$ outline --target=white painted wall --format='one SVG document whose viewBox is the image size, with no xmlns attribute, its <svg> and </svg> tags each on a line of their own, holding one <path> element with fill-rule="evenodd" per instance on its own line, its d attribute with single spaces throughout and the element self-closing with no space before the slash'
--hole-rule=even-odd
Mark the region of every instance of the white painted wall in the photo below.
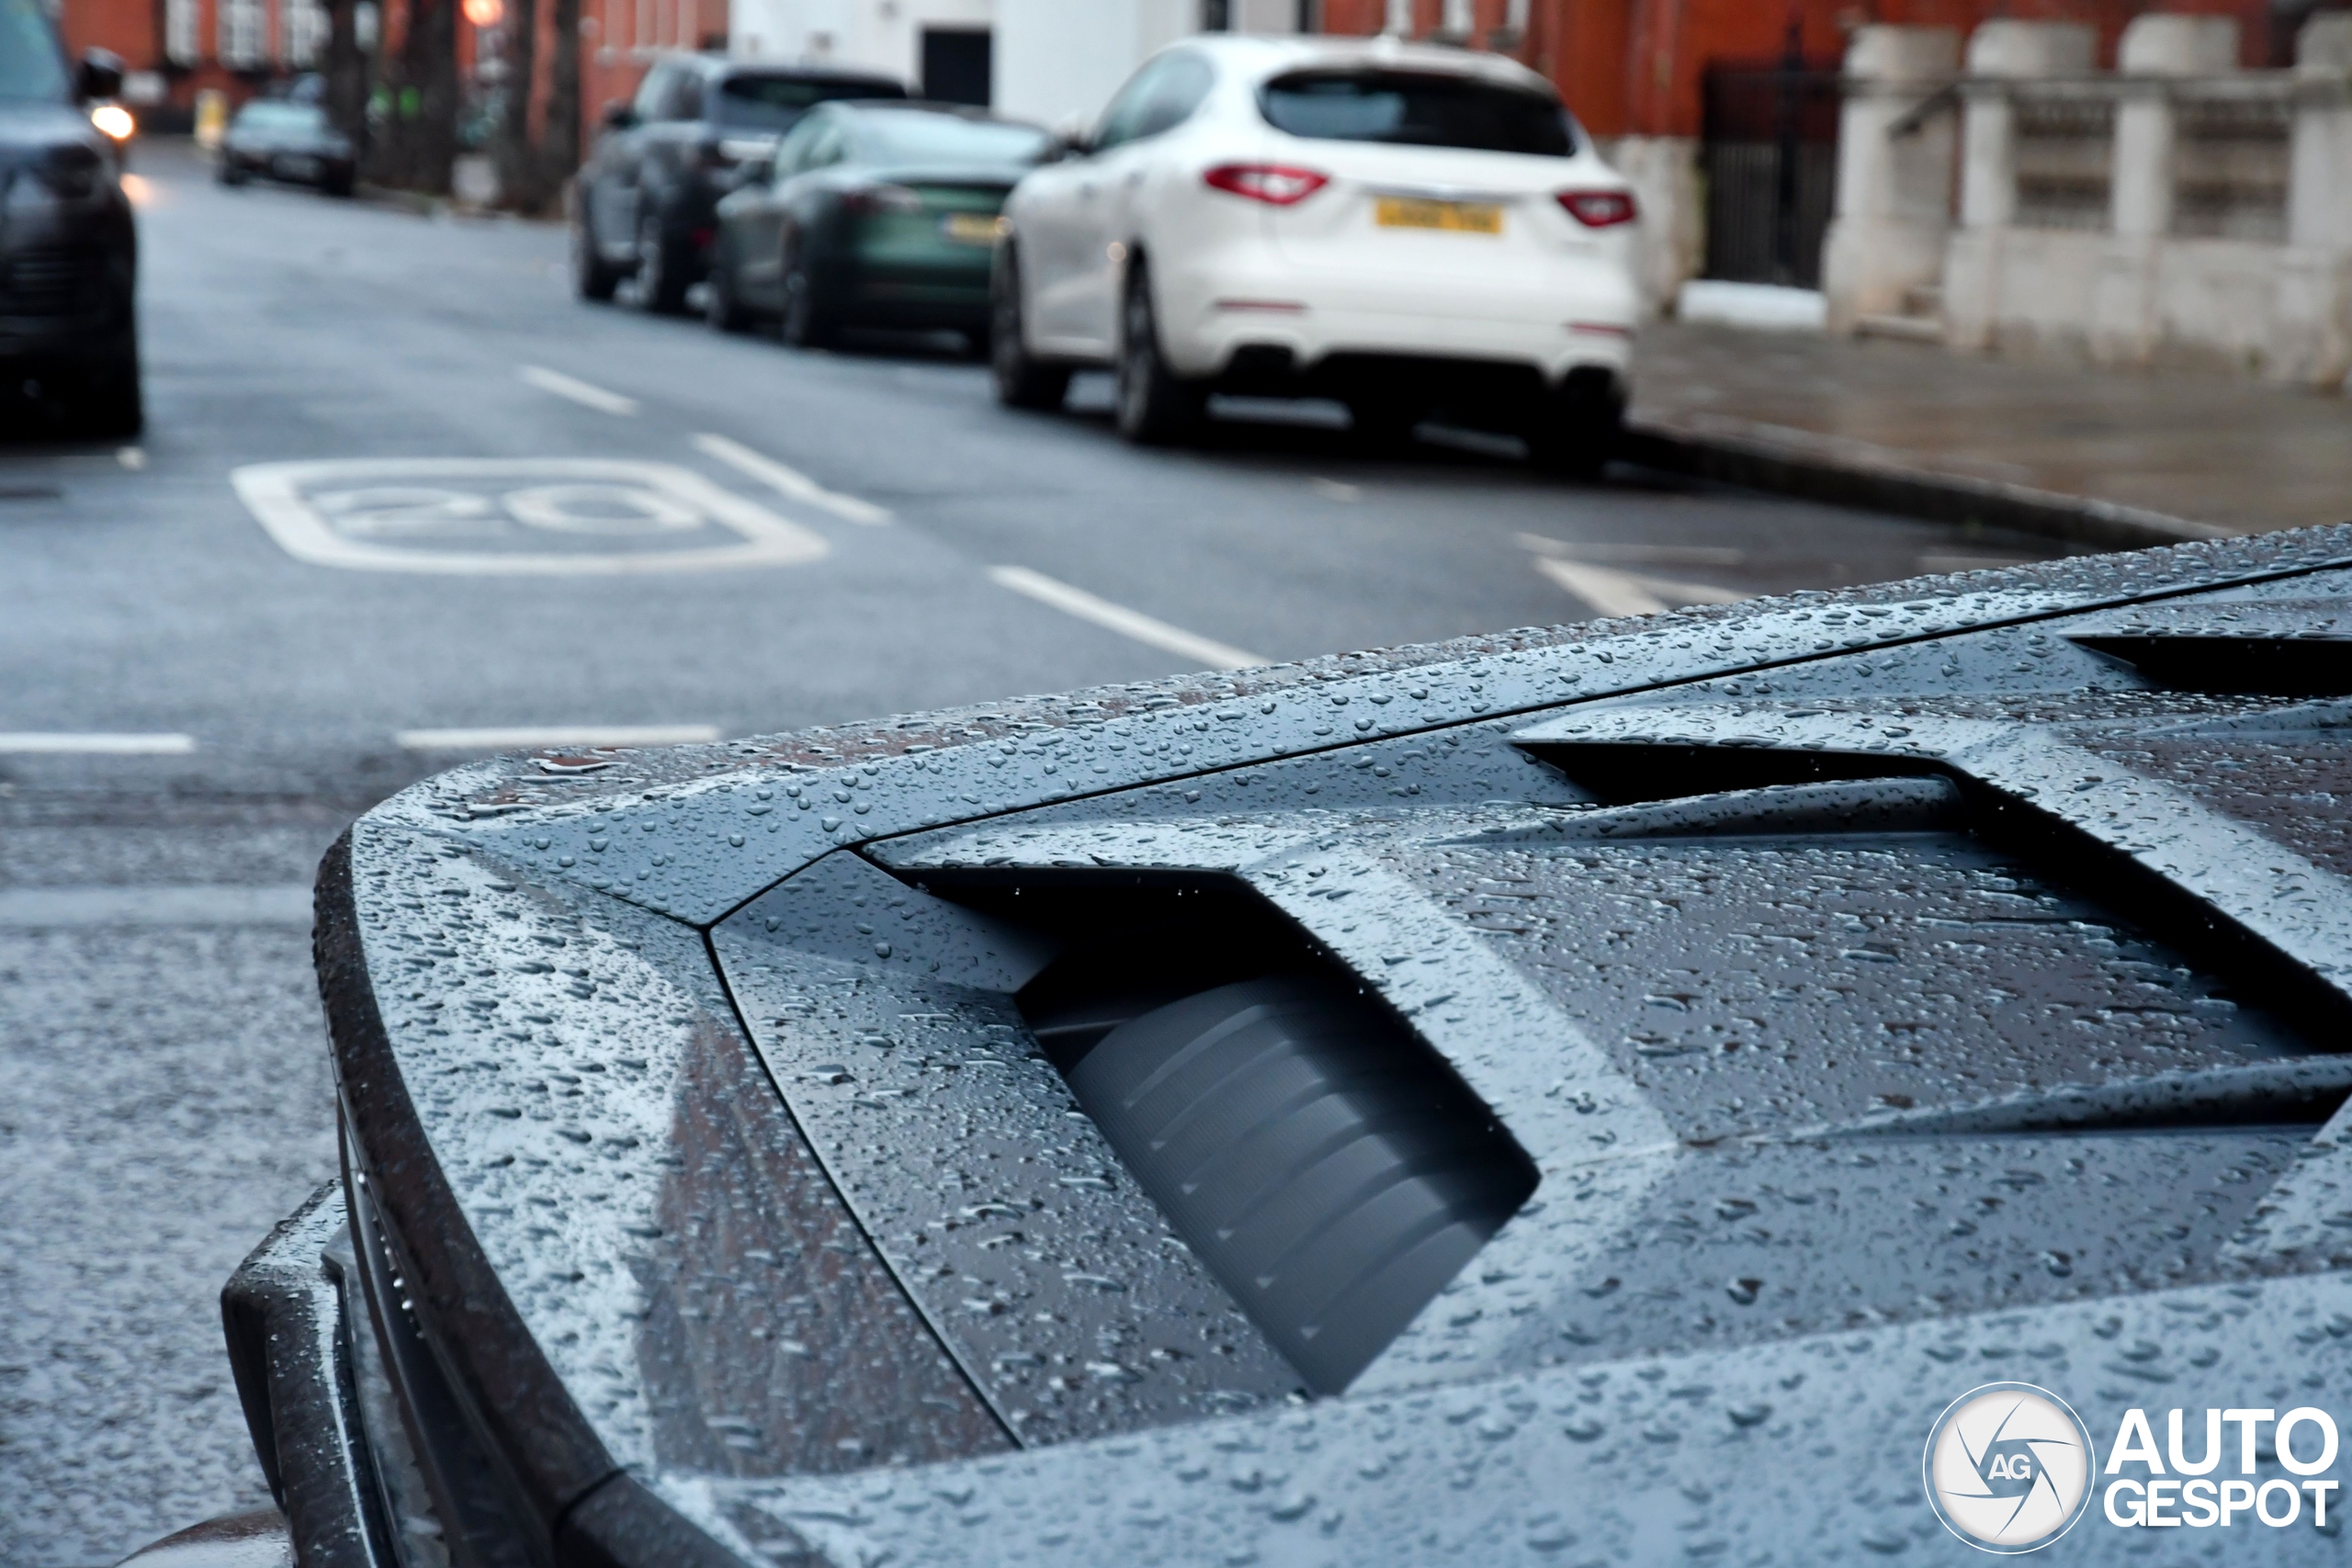
<svg viewBox="0 0 2352 1568">
<path fill-rule="evenodd" d="M 881 71 L 920 86 L 922 32 L 928 28 L 987 28 L 995 25 L 999 0 L 732 0 L 729 9 L 729 51 L 738 57 L 821 63 Z"/>
<path fill-rule="evenodd" d="M 1048 125 L 1077 119 L 1091 124 L 1120 85 L 1157 49 L 1198 28 L 1199 0 L 997 0 L 999 21 L 995 46 L 993 93 L 997 112 Z"/>
<path fill-rule="evenodd" d="M 926 27 L 989 28 L 994 31 L 992 96 L 998 113 L 1050 125 L 1074 119 L 1091 124 L 1120 85 L 1156 50 L 1199 28 L 1202 0 L 731 0 L 729 50 L 739 57 L 826 63 L 886 71 L 919 86 L 922 33 Z M 1274 34 L 1296 29 L 1297 0 L 1230 0 L 1234 30 Z"/>
</svg>

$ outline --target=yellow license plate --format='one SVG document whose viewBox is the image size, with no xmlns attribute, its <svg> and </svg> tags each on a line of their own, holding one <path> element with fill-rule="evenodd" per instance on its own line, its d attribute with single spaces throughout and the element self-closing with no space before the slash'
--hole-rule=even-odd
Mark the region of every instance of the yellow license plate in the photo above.
<svg viewBox="0 0 2352 1568">
<path fill-rule="evenodd" d="M 978 213 L 951 213 L 943 220 L 943 231 L 946 238 L 962 243 L 978 244 L 991 244 L 998 236 L 1002 221 L 997 215 Z"/>
<path fill-rule="evenodd" d="M 1503 209 L 1498 205 L 1393 197 L 1376 197 L 1375 220 L 1378 226 L 1491 235 L 1500 235 L 1503 225 Z"/>
</svg>

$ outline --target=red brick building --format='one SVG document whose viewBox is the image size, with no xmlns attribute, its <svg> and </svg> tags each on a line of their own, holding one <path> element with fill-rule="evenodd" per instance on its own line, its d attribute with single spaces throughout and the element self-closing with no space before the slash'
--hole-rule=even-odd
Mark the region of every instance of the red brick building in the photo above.
<svg viewBox="0 0 2352 1568">
<path fill-rule="evenodd" d="M 163 99 L 141 106 L 142 118 L 158 129 L 186 130 L 197 91 L 209 86 L 228 93 L 232 105 L 322 63 L 327 39 L 327 12 L 321 0 L 64 0 L 61 21 L 70 50 L 102 47 L 120 54 L 133 73 L 149 73 Z M 652 54 L 663 50 L 698 47 L 728 33 L 728 0 L 582 0 L 581 74 L 583 146 L 592 141 L 596 118 L 605 102 L 632 96 Z M 396 55 L 404 38 L 408 0 L 356 0 L 360 39 L 379 59 Z M 495 0 L 500 22 L 483 28 L 461 18 L 457 27 L 457 47 L 461 75 L 471 77 L 479 65 L 497 59 L 517 0 Z M 534 102 L 544 100 L 553 51 L 539 49 Z M 551 33 L 552 0 L 536 0 L 540 39 Z"/>
<path fill-rule="evenodd" d="M 2259 67 L 2290 63 L 2290 32 L 2273 26 L 2274 7 L 2266 0 L 1537 0 L 1515 6 L 1511 0 L 1412 0 L 1415 37 L 1447 37 L 1514 54 L 1557 83 L 1576 113 L 1597 136 L 1698 136 L 1702 130 L 1702 80 L 1709 66 L 1730 62 L 1763 62 L 1782 57 L 1793 28 L 1807 59 L 1834 64 L 1853 28 L 1871 23 L 1947 26 L 1965 33 L 1984 19 L 2063 20 L 2092 23 L 2101 34 L 2101 64 L 2111 65 L 2118 39 L 2133 17 L 2153 11 L 2225 15 L 2241 20 L 2242 65 Z M 1390 14 L 1388 0 L 1322 0 L 1323 28 L 1328 32 L 1368 34 L 1383 31 Z M 1510 27 L 1514 9 L 1526 17 L 1522 37 Z"/>
</svg>

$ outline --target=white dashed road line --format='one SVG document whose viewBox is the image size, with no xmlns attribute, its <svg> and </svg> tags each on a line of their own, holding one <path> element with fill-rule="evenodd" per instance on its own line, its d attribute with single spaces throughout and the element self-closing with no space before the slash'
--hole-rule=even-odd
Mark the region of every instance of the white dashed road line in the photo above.
<svg viewBox="0 0 2352 1568">
<path fill-rule="evenodd" d="M 877 525 L 888 523 L 893 515 L 888 510 L 859 498 L 827 490 L 807 475 L 728 438 L 715 434 L 700 434 L 693 439 L 696 448 L 788 497 L 820 508 L 856 524 Z"/>
<path fill-rule="evenodd" d="M 635 400 L 543 367 L 527 366 L 520 367 L 518 374 L 523 381 L 543 390 L 608 414 L 625 416 L 636 414 L 639 405 Z"/>
<path fill-rule="evenodd" d="M 404 750 L 488 752 L 523 749 L 564 746 L 598 748 L 658 746 L 712 742 L 721 739 L 718 727 L 707 725 L 677 725 L 670 726 L 563 726 L 414 729 L 397 732 L 396 741 Z"/>
<path fill-rule="evenodd" d="M 0 889 L 0 930 L 40 930 L 171 926 L 280 926 L 308 928 L 312 919 L 312 890 L 304 884 L 254 886 L 178 885 L 175 886 L 28 887 Z"/>
<path fill-rule="evenodd" d="M 1157 649 L 1195 660 L 1211 669 L 1239 669 L 1274 662 L 1263 657 L 1193 634 L 1024 568 L 1010 566 L 989 567 L 988 576 L 1001 585 L 1066 613 Z"/>
<path fill-rule="evenodd" d="M 1680 604 L 1736 603 L 1750 595 L 1701 584 L 1683 582 L 1631 573 L 1543 555 L 1533 562 L 1540 571 L 1604 617 L 1654 614 Z"/>
<path fill-rule="evenodd" d="M 0 732 L 0 754 L 186 755 L 197 750 L 194 738 L 181 733 Z"/>
</svg>

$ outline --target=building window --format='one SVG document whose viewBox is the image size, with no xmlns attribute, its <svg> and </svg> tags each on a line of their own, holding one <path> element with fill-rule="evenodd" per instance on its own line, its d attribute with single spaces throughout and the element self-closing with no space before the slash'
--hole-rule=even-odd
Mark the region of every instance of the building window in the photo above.
<svg viewBox="0 0 2352 1568">
<path fill-rule="evenodd" d="M 266 0 L 220 0 L 218 53 L 221 63 L 233 70 L 254 70 L 265 63 L 266 38 Z"/>
<path fill-rule="evenodd" d="M 200 51 L 198 30 L 198 0 L 166 0 L 164 18 L 166 57 L 173 64 L 194 66 L 198 62 Z"/>
<path fill-rule="evenodd" d="M 319 62 L 327 40 L 328 20 L 323 7 L 314 0 L 281 0 L 279 17 L 279 36 L 283 62 L 297 69 L 310 69 Z"/>
</svg>

